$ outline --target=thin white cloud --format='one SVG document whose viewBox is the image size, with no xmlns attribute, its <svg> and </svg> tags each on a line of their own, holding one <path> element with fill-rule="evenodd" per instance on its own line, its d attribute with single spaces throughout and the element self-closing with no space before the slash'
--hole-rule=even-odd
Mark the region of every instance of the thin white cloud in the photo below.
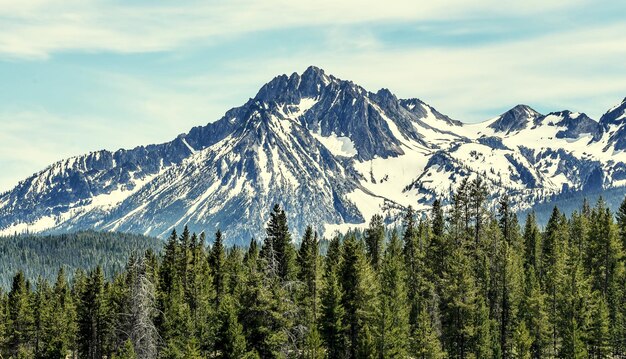
<svg viewBox="0 0 626 359">
<path fill-rule="evenodd" d="M 486 119 L 483 114 L 495 108 L 523 103 L 551 110 L 569 109 L 586 112 L 598 119 L 602 113 L 626 96 L 626 64 L 622 61 L 626 54 L 626 23 L 595 28 L 588 28 L 527 39 L 469 47 L 390 48 L 376 47 L 361 51 L 322 52 L 300 53 L 275 59 L 269 63 L 264 63 L 264 71 L 282 72 L 301 69 L 308 64 L 315 64 L 342 78 L 352 80 L 372 91 L 385 86 L 401 97 L 420 97 L 462 121 L 473 122 Z M 244 58 L 240 64 L 242 69 L 251 65 Z"/>
<path fill-rule="evenodd" d="M 464 0 L 422 1 L 401 0 L 395 1 L 319 0 L 315 1 L 259 0 L 206 1 L 188 2 L 150 2 L 138 5 L 131 5 L 103 1 L 55 0 L 0 0 L 0 53 L 10 57 L 44 59 L 57 51 L 103 51 L 129 53 L 171 50 L 202 41 L 206 43 L 256 31 L 294 27 L 323 25 L 328 26 L 359 23 L 426 20 L 430 21 L 514 14 L 518 16 L 540 14 L 575 6 L 584 0 L 569 1 L 557 0 L 546 3 L 540 0 L 518 1 L 485 0 L 474 2 Z"/>
</svg>

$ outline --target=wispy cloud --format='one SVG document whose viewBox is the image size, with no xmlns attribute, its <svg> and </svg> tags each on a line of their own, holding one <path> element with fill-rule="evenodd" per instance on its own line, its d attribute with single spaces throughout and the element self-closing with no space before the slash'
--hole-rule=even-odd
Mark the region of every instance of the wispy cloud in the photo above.
<svg viewBox="0 0 626 359">
<path fill-rule="evenodd" d="M 456 119 L 471 122 L 487 119 L 518 103 L 526 103 L 542 111 L 568 109 L 586 112 L 596 118 L 626 95 L 626 23 L 620 18 L 626 7 L 621 1 L 609 1 L 599 5 L 588 0 L 557 1 L 447 0 L 438 1 L 278 0 L 182 1 L 25 0 L 0 0 L 0 75 L 6 81 L 0 82 L 0 181 L 0 192 L 28 175 L 61 158 L 103 148 L 112 149 L 165 141 L 190 128 L 218 119 L 227 109 L 242 104 L 273 76 L 302 70 L 312 63 L 341 78 L 351 80 L 373 91 L 385 86 L 401 97 L 420 97 Z"/>
<path fill-rule="evenodd" d="M 233 36 L 259 31 L 308 26 L 335 26 L 358 23 L 428 20 L 432 21 L 491 16 L 529 15 L 542 14 L 582 4 L 582 0 L 545 2 L 537 0 L 530 0 L 525 2 L 488 0 L 473 2 L 462 0 L 422 1 L 345 1 L 323 0 L 314 1 L 260 0 L 202 1 L 127 3 L 121 2 L 66 0 L 26 0 L 22 1 L 0 0 L 0 53 L 9 57 L 43 59 L 58 51 L 82 51 L 91 52 L 106 51 L 126 53 L 164 51 L 180 47 L 225 40 Z"/>
</svg>

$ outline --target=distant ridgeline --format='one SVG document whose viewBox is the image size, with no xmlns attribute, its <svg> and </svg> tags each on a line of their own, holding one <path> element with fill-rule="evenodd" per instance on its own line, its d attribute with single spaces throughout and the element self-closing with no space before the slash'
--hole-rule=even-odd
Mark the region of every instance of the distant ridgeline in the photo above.
<svg viewBox="0 0 626 359">
<path fill-rule="evenodd" d="M 64 267 L 67 274 L 72 276 L 77 268 L 88 270 L 100 265 L 106 276 L 110 278 L 115 274 L 122 271 L 129 257 L 133 253 L 143 254 L 148 248 L 160 253 L 164 243 L 156 238 L 133 234 L 114 232 L 81 231 L 73 234 L 47 235 L 23 235 L 0 237 L 0 288 L 6 289 L 10 288 L 12 278 L 20 269 L 32 283 L 40 276 L 53 282 L 60 267 Z"/>
<path fill-rule="evenodd" d="M 532 210 L 535 214 L 537 222 L 540 226 L 545 226 L 549 219 L 555 206 L 563 213 L 569 216 L 575 211 L 580 211 L 580 206 L 585 200 L 589 203 L 594 204 L 602 197 L 607 206 L 613 213 L 617 212 L 622 202 L 626 196 L 626 187 L 618 187 L 616 188 L 588 192 L 580 191 L 567 192 L 554 196 L 532 206 L 531 209 L 519 211 L 518 216 L 520 220 L 524 219 Z"/>
</svg>

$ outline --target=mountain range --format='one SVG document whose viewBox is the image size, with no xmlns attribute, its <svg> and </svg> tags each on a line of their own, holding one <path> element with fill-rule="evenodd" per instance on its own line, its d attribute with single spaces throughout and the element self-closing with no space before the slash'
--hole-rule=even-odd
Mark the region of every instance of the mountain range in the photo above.
<svg viewBox="0 0 626 359">
<path fill-rule="evenodd" d="M 309 223 L 323 234 L 364 226 L 375 212 L 383 214 L 388 222 L 394 222 L 405 207 L 411 205 L 418 210 L 427 209 L 435 198 L 447 200 L 464 177 L 481 176 L 487 184 L 492 202 L 506 193 L 517 210 L 524 210 L 558 196 L 574 193 L 589 193 L 626 186 L 626 99 L 608 111 L 597 122 L 583 113 L 564 111 L 542 114 L 525 105 L 518 105 L 497 117 L 480 123 L 470 124 L 452 119 L 419 99 L 399 99 L 386 88 L 372 93 L 350 81 L 342 80 L 312 66 L 302 73 L 275 77 L 242 106 L 231 109 L 219 120 L 194 128 L 169 142 L 113 151 L 101 150 L 59 161 L 23 180 L 11 190 L 0 195 L 0 234 L 58 232 L 90 229 L 133 232 L 165 238 L 173 228 L 189 225 L 190 230 L 211 232 L 221 227 L 229 243 L 247 243 L 251 237 L 262 238 L 271 207 L 278 202 L 286 210 L 291 228 L 298 236 Z"/>
</svg>

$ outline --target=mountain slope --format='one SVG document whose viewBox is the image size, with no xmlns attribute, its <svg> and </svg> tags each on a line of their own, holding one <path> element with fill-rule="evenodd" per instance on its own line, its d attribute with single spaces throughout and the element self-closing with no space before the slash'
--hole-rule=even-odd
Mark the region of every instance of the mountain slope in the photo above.
<svg viewBox="0 0 626 359">
<path fill-rule="evenodd" d="M 102 151 L 61 161 L 19 183 L 14 189 L 0 196 L 0 233 L 77 230 L 89 228 L 135 232 L 164 237 L 175 227 L 187 225 L 194 231 L 224 229 L 231 242 L 247 242 L 250 237 L 261 237 L 270 206 L 279 202 L 285 207 L 296 236 L 309 223 L 325 234 L 362 225 L 375 213 L 384 213 L 390 222 L 408 205 L 424 209 L 436 197 L 447 199 L 464 177 L 480 175 L 485 179 L 493 199 L 504 193 L 508 193 L 517 209 L 524 209 L 547 198 L 574 191 L 594 191 L 626 185 L 626 156 L 621 150 L 626 138 L 623 121 L 626 104 L 618 105 L 597 122 L 582 114 L 563 111 L 543 115 L 525 105 L 518 105 L 494 119 L 477 124 L 466 124 L 450 118 L 418 99 L 399 99 L 385 88 L 373 93 L 351 82 L 339 79 L 312 66 L 301 74 L 281 75 L 264 85 L 254 97 L 241 106 L 230 110 L 219 120 L 202 127 L 197 127 L 167 143 L 114 152 Z"/>
</svg>

